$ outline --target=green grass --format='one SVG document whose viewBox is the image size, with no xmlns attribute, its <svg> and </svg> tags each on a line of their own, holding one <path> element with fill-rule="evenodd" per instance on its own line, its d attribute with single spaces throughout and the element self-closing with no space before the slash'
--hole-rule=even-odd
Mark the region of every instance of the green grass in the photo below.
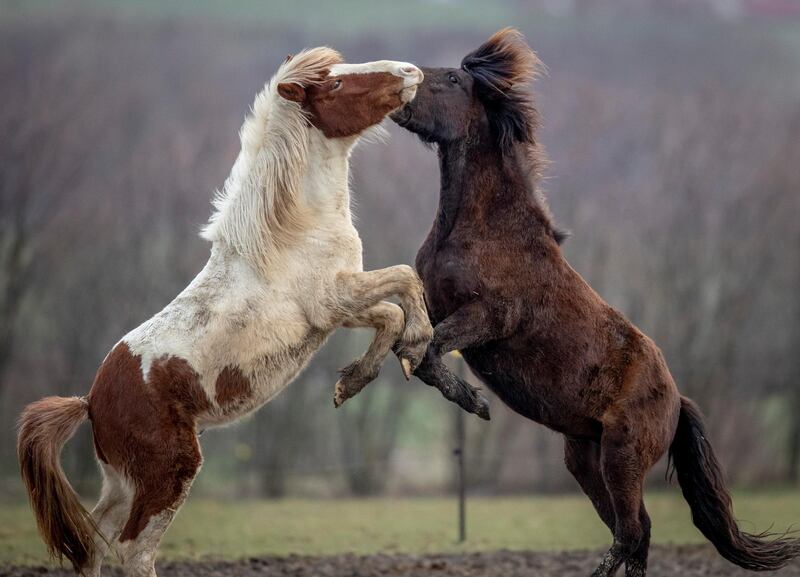
<svg viewBox="0 0 800 577">
<path fill-rule="evenodd" d="M 161 559 L 213 557 L 232 559 L 255 555 L 300 553 L 313 554 L 393 552 L 428 552 L 509 549 L 553 550 L 601 548 L 610 544 L 610 534 L 597 518 L 586 497 L 576 495 L 503 498 L 471 498 L 468 502 L 468 541 L 463 545 L 455 545 L 455 503 L 453 499 L 437 498 L 346 500 L 300 500 L 227 502 L 193 499 L 182 509 L 161 546 Z M 800 520 L 800 491 L 773 491 L 757 493 L 738 493 L 735 497 L 736 511 L 745 530 L 783 529 Z M 9 563 L 36 564 L 46 562 L 46 554 L 27 506 L 15 504 L 0 508 L 0 565 Z M 653 520 L 653 541 L 661 544 L 703 542 L 703 538 L 691 525 L 688 508 L 678 491 L 651 494 L 646 501 Z"/>
</svg>

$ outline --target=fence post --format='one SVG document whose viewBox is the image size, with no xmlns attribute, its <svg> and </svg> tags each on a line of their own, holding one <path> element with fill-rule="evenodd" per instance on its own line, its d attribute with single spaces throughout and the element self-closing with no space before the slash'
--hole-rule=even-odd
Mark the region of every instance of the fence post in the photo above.
<svg viewBox="0 0 800 577">
<path fill-rule="evenodd" d="M 463 543 L 466 539 L 466 485 L 465 462 L 465 417 L 464 412 L 461 408 L 456 406 L 455 433 L 455 448 L 453 452 L 456 460 L 456 480 L 458 496 L 458 543 Z M 453 352 L 457 359 L 459 376 L 466 379 L 466 369 L 464 360 L 459 353 Z"/>
</svg>

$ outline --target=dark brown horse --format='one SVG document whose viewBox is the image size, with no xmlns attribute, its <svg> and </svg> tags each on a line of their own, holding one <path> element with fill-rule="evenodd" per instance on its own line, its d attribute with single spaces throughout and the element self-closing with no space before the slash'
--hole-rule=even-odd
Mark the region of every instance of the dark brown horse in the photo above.
<svg viewBox="0 0 800 577">
<path fill-rule="evenodd" d="M 441 173 L 440 203 L 432 229 L 417 256 L 416 266 L 422 279 L 435 334 L 425 359 L 416 374 L 425 381 L 443 353 L 459 349 L 471 368 L 512 410 L 565 435 L 565 463 L 614 535 L 614 543 L 593 575 L 611 577 L 624 562 L 627 577 L 645 576 L 650 535 L 650 520 L 641 499 L 646 472 L 669 450 L 684 495 L 691 508 L 694 523 L 726 559 L 749 570 L 780 568 L 800 552 L 800 543 L 783 535 L 772 541 L 739 531 L 720 467 L 705 434 L 701 413 L 692 401 L 680 395 L 657 345 L 598 295 L 565 261 L 559 246 L 562 238 L 536 185 L 545 160 L 536 138 L 538 119 L 531 94 L 523 88 L 536 74 L 539 63 L 518 32 L 505 28 L 464 59 L 460 68 L 423 68 L 425 78 L 414 99 L 392 118 L 426 142 L 437 144 Z"/>
</svg>

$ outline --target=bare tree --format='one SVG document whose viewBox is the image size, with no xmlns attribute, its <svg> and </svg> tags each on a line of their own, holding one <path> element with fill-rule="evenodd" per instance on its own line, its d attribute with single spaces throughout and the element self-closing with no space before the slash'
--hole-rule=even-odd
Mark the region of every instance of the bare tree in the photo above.
<svg viewBox="0 0 800 577">
<path fill-rule="evenodd" d="M 5 82 L 4 105 L 0 107 L 0 186 L 0 392 L 15 342 L 18 316 L 22 302 L 32 282 L 35 262 L 41 255 L 43 234 L 69 203 L 90 164 L 104 118 L 104 108 L 87 106 L 102 84 L 80 67 L 80 55 L 66 30 L 57 31 L 44 43 L 33 45 L 24 42 L 12 43 L 4 53 L 2 65 L 5 78 L 14 78 L 14 82 Z"/>
</svg>

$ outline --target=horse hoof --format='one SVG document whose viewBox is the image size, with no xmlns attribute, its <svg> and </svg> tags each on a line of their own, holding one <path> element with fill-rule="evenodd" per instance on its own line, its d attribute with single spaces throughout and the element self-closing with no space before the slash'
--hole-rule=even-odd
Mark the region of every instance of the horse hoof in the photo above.
<svg viewBox="0 0 800 577">
<path fill-rule="evenodd" d="M 482 396 L 478 396 L 478 404 L 475 413 L 477 416 L 484 420 L 489 421 L 491 420 L 489 405 L 488 400 Z"/>
<path fill-rule="evenodd" d="M 343 385 L 341 379 L 337 381 L 335 387 L 335 391 L 333 400 L 334 402 L 334 407 L 337 408 L 341 406 L 344 402 L 346 398 Z"/>
<path fill-rule="evenodd" d="M 412 373 L 412 366 L 410 361 L 406 358 L 401 358 L 400 361 L 403 373 L 406 380 L 410 380 Z"/>
</svg>

